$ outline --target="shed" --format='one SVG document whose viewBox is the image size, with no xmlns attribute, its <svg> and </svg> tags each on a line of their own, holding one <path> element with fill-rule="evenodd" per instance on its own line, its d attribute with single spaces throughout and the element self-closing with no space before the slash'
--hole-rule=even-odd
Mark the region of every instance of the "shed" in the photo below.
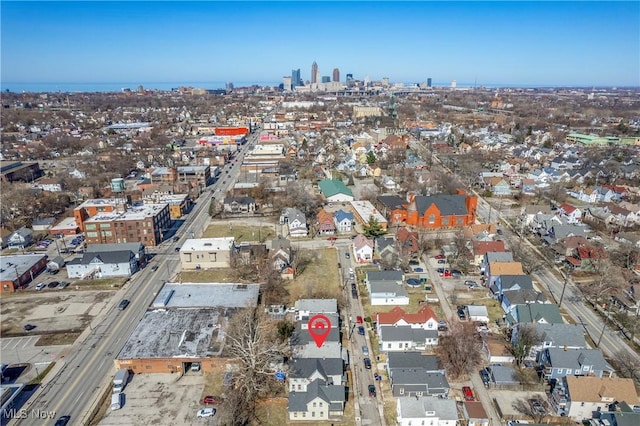
<svg viewBox="0 0 640 426">
<path fill-rule="evenodd" d="M 475 322 L 488 323 L 489 319 L 487 307 L 483 305 L 467 305 L 466 308 L 468 315 L 469 320 Z"/>
</svg>

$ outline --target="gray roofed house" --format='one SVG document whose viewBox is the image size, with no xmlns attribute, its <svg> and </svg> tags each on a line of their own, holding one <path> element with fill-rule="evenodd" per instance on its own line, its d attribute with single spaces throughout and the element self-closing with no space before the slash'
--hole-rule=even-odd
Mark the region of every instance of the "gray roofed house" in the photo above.
<svg viewBox="0 0 640 426">
<path fill-rule="evenodd" d="M 394 376 L 391 384 L 392 392 L 395 397 L 406 396 L 419 396 L 423 395 L 447 397 L 450 390 L 450 386 L 446 378 L 445 374 L 439 373 L 430 373 L 423 370 L 414 371 L 404 370 L 394 371 Z"/>
<path fill-rule="evenodd" d="M 293 392 L 289 394 L 288 403 L 288 410 L 289 420 L 296 421 L 307 421 L 311 420 L 318 421 L 327 420 L 344 415 L 343 414 L 346 397 L 346 390 L 344 386 L 340 385 L 328 385 L 320 380 L 316 380 L 307 385 L 307 392 Z"/>
<path fill-rule="evenodd" d="M 513 253 L 504 251 L 506 252 L 489 252 L 485 253 L 484 257 L 480 265 L 480 271 L 483 272 L 486 270 L 490 262 L 513 262 Z"/>
<path fill-rule="evenodd" d="M 337 299 L 300 299 L 295 302 L 296 320 L 299 321 L 313 313 L 338 313 Z"/>
<path fill-rule="evenodd" d="M 518 289 L 516 290 L 512 290 L 504 291 L 498 298 L 505 313 L 508 313 L 518 305 L 541 303 L 550 303 L 544 294 L 533 289 Z"/>
<path fill-rule="evenodd" d="M 536 323 L 532 324 L 517 324 L 512 330 L 511 340 L 516 346 L 523 327 L 533 327 L 540 339 L 540 343 L 530 348 L 527 359 L 533 359 L 538 360 L 539 355 L 543 349 L 550 348 L 577 349 L 587 348 L 583 327 L 577 324 L 553 324 Z"/>
<path fill-rule="evenodd" d="M 433 204 L 435 204 L 440 212 L 441 216 L 461 216 L 469 214 L 468 213 L 466 202 L 467 195 L 455 195 L 439 194 L 441 195 L 425 196 L 415 196 L 415 203 L 417 211 L 420 217 L 424 216 L 427 209 Z"/>
<path fill-rule="evenodd" d="M 428 355 L 417 352 L 389 352 L 387 355 L 386 367 L 391 378 L 395 369 L 404 370 L 435 372 L 439 372 L 444 374 L 445 370 L 442 366 L 438 357 L 434 355 Z"/>
<path fill-rule="evenodd" d="M 380 326 L 379 347 L 381 351 L 385 352 L 400 351 L 425 350 L 427 346 L 438 345 L 438 330 L 427 330 L 420 328 L 414 328 L 409 325 L 406 326 Z"/>
<path fill-rule="evenodd" d="M 129 250 L 114 251 L 98 253 L 84 253 L 82 257 L 74 259 L 67 263 L 67 273 L 69 278 L 80 278 L 78 279 L 93 278 L 129 277 L 138 271 L 138 263 L 134 254 Z"/>
<path fill-rule="evenodd" d="M 549 380 L 562 378 L 568 375 L 581 376 L 587 375 L 599 377 L 612 377 L 614 372 L 613 368 L 604 358 L 601 349 L 578 349 L 566 350 L 562 348 L 546 348 L 539 354 L 539 362 L 544 367 L 545 377 Z"/>
<path fill-rule="evenodd" d="M 340 329 L 337 327 L 332 327 L 321 347 L 318 347 L 306 328 L 302 329 L 302 325 L 299 321 L 290 339 L 290 345 L 292 348 L 294 358 L 343 358 L 343 352 L 340 339 Z"/>
<path fill-rule="evenodd" d="M 586 236 L 585 229 L 586 231 L 585 225 L 575 225 L 571 224 L 559 225 L 556 224 L 551 227 L 543 237 L 543 241 L 549 245 L 551 245 L 567 237 L 572 236 Z"/>
<path fill-rule="evenodd" d="M 288 376 L 289 384 L 289 392 L 305 392 L 309 384 L 317 379 L 329 384 L 342 384 L 344 369 L 344 361 L 340 358 L 297 358 L 290 361 L 289 366 L 289 372 Z"/>
<path fill-rule="evenodd" d="M 127 243 L 117 243 L 95 244 L 89 244 L 85 250 L 86 253 L 99 253 L 116 251 L 121 250 L 129 250 L 135 254 L 137 261 L 141 261 L 145 260 L 145 247 L 142 243 L 138 242 L 129 242 Z"/>
<path fill-rule="evenodd" d="M 557 304 L 542 304 L 536 303 L 534 304 L 530 304 L 518 305 L 506 315 L 506 321 L 507 325 L 512 326 L 518 323 L 537 323 L 560 324 L 564 323 Z"/>
<path fill-rule="evenodd" d="M 381 236 L 374 239 L 374 246 L 376 254 L 381 258 L 386 258 L 392 256 L 396 253 L 395 240 L 394 238 Z"/>
<path fill-rule="evenodd" d="M 255 212 L 256 208 L 255 199 L 252 197 L 244 196 L 246 197 L 226 197 L 223 201 L 223 208 L 225 212 L 232 213 L 248 213 Z"/>
<path fill-rule="evenodd" d="M 299 210 L 295 208 L 285 208 L 281 214 L 279 221 L 280 225 L 287 225 L 288 231 L 290 237 L 302 237 L 306 236 L 308 232 L 306 220 L 306 216 Z"/>
<path fill-rule="evenodd" d="M 388 219 L 391 211 L 403 208 L 404 205 L 408 204 L 407 200 L 397 195 L 380 195 L 376 200 L 375 204 L 379 211 Z"/>
<path fill-rule="evenodd" d="M 458 424 L 458 412 L 455 400 L 429 396 L 416 398 L 403 396 L 397 399 L 397 420 L 399 424 L 404 426 L 410 424 L 415 425 L 426 424 L 424 425 L 450 426 L 454 426 Z"/>
<path fill-rule="evenodd" d="M 512 290 L 533 289 L 533 285 L 531 277 L 528 275 L 499 275 L 494 282 L 491 287 L 492 293 L 499 296 L 503 291 Z"/>
<path fill-rule="evenodd" d="M 11 249 L 19 249 L 21 250 L 33 243 L 33 231 L 25 227 L 22 227 L 12 233 L 8 238 L 8 247 Z"/>
<path fill-rule="evenodd" d="M 516 378 L 516 370 L 511 366 L 493 365 L 487 368 L 490 372 L 491 380 L 497 385 L 515 385 L 520 384 Z"/>
<path fill-rule="evenodd" d="M 406 290 L 402 284 L 398 284 L 394 282 L 384 281 L 376 281 L 369 283 L 368 287 L 370 296 L 370 305 L 408 305 L 410 302 L 409 296 Z"/>
</svg>

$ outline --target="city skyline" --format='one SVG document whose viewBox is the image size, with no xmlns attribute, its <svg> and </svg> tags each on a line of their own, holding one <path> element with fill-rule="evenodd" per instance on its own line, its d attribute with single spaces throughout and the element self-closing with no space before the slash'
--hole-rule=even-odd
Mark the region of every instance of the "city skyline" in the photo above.
<svg viewBox="0 0 640 426">
<path fill-rule="evenodd" d="M 434 83 L 441 84 L 455 80 L 461 85 L 550 86 L 640 86 L 640 6 L 638 2 L 299 2 L 293 8 L 290 2 L 148 2 L 105 3 L 101 2 L 6 2 L 1 3 L 2 66 L 2 89 L 14 83 L 100 83 L 139 82 L 144 85 L 159 82 L 270 82 L 277 85 L 290 70 L 301 69 L 302 81 L 312 81 L 311 64 L 316 61 L 320 72 L 317 77 L 333 76 L 330 70 L 338 68 L 360 80 L 389 78 L 391 82 L 422 83 L 431 78 Z M 308 30 L 309 16 L 318 27 Z"/>
</svg>

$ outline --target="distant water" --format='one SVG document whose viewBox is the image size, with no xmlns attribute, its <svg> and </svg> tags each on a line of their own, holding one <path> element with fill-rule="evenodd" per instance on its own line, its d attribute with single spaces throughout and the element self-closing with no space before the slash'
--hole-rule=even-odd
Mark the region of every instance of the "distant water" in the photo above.
<svg viewBox="0 0 640 426">
<path fill-rule="evenodd" d="M 187 87 L 202 88 L 212 90 L 225 88 L 227 82 L 156 82 L 152 83 L 148 82 L 99 82 L 75 83 L 71 82 L 61 83 L 39 82 L 40 83 L 26 82 L 0 82 L 0 90 L 3 92 L 8 91 L 16 93 L 29 92 L 40 93 L 49 92 L 77 93 L 98 92 L 119 92 L 125 89 L 129 89 L 135 92 L 141 84 L 146 90 L 160 90 L 165 91 L 180 87 Z M 268 82 L 233 82 L 234 87 L 244 87 L 253 85 L 266 86 L 276 86 L 280 83 Z"/>
</svg>

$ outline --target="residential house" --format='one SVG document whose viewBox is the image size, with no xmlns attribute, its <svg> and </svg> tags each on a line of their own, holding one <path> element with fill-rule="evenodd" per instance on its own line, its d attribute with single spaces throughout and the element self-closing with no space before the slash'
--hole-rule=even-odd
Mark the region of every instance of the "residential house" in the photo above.
<svg viewBox="0 0 640 426">
<path fill-rule="evenodd" d="M 515 369 L 510 365 L 492 365 L 486 368 L 489 373 L 491 382 L 492 382 L 499 386 L 505 387 L 516 386 L 520 384 L 516 377 L 517 376 Z"/>
<path fill-rule="evenodd" d="M 306 218 L 304 214 L 299 210 L 295 208 L 286 208 L 282 213 L 280 217 L 279 223 L 282 225 L 287 225 L 288 235 L 293 238 L 305 237 L 308 233 Z"/>
<path fill-rule="evenodd" d="M 464 418 L 467 423 L 467 426 L 489 426 L 490 422 L 489 417 L 485 411 L 480 401 L 465 401 L 463 404 L 463 412 Z"/>
<path fill-rule="evenodd" d="M 365 284 L 369 293 L 371 305 L 409 305 L 409 297 L 404 285 L 404 276 L 402 272 L 398 271 L 367 271 L 365 278 Z"/>
<path fill-rule="evenodd" d="M 574 349 L 570 350 L 562 348 L 546 348 L 541 351 L 539 355 L 539 363 L 544 369 L 544 375 L 547 380 L 556 380 L 569 375 L 580 376 L 612 377 L 614 373 L 614 369 L 604 358 L 601 349 Z"/>
<path fill-rule="evenodd" d="M 511 187 L 507 180 L 502 177 L 484 177 L 485 188 L 493 193 L 494 196 L 511 196 Z"/>
<path fill-rule="evenodd" d="M 604 248 L 599 246 L 588 245 L 590 246 L 580 246 L 576 248 L 574 256 L 568 256 L 566 259 L 569 264 L 573 269 L 577 269 L 581 271 L 594 271 L 598 269 L 603 259 L 607 258 Z"/>
<path fill-rule="evenodd" d="M 67 273 L 69 278 L 76 279 L 106 278 L 121 277 L 129 277 L 138 271 L 138 264 L 135 254 L 129 250 L 114 251 L 99 253 L 84 253 L 82 258 L 73 259 L 66 264 Z"/>
<path fill-rule="evenodd" d="M 562 217 L 566 219 L 568 223 L 574 224 L 582 222 L 582 211 L 578 208 L 570 204 L 565 202 L 560 205 L 558 209 L 558 214 Z"/>
<path fill-rule="evenodd" d="M 510 364 L 514 362 L 515 358 L 508 343 L 505 341 L 504 337 L 492 334 L 484 334 L 482 337 L 482 350 L 487 361 L 491 364 Z"/>
<path fill-rule="evenodd" d="M 456 195 L 445 195 L 423 196 L 410 194 L 408 203 L 405 207 L 391 211 L 391 224 L 404 224 L 425 229 L 442 229 L 458 227 L 459 228 L 475 223 L 477 204 L 477 197 L 468 195 L 461 191 Z"/>
<path fill-rule="evenodd" d="M 560 313 L 558 305 L 554 304 L 544 304 L 537 303 L 533 304 L 517 305 L 506 315 L 505 320 L 508 326 L 512 326 L 518 323 L 531 323 L 562 324 L 564 321 Z"/>
<path fill-rule="evenodd" d="M 292 255 L 291 244 L 289 240 L 283 238 L 273 239 L 271 243 L 270 257 L 274 270 L 283 273 L 287 272 L 287 268 L 291 268 L 292 259 Z"/>
<path fill-rule="evenodd" d="M 378 196 L 374 204 L 376 208 L 387 220 L 391 220 L 391 212 L 398 209 L 401 209 L 408 204 L 407 200 L 397 195 L 382 195 Z"/>
<path fill-rule="evenodd" d="M 34 242 L 33 239 L 33 231 L 25 227 L 21 227 L 10 235 L 8 239 L 8 245 L 9 249 L 16 249 L 23 250 Z"/>
<path fill-rule="evenodd" d="M 296 301 L 294 306 L 296 314 L 296 321 L 307 321 L 312 314 L 337 314 L 338 312 L 337 299 L 300 299 Z M 335 324 L 336 328 L 337 324 Z"/>
<path fill-rule="evenodd" d="M 485 253 L 483 261 L 480 264 L 480 272 L 485 275 L 489 264 L 493 262 L 512 262 L 514 261 L 512 253 L 503 251 L 501 252 L 496 252 L 490 251 Z"/>
<path fill-rule="evenodd" d="M 55 224 L 56 220 L 54 217 L 46 217 L 48 218 L 34 219 L 32 222 L 32 227 L 33 231 L 47 231 Z"/>
<path fill-rule="evenodd" d="M 482 263 L 486 253 L 491 252 L 505 252 L 505 246 L 504 241 L 476 241 L 478 240 L 472 242 L 472 254 L 474 257 L 472 264 L 479 267 Z"/>
<path fill-rule="evenodd" d="M 506 314 L 510 313 L 516 306 L 529 304 L 542 303 L 550 303 L 544 294 L 534 289 L 517 289 L 504 291 L 499 295 L 500 306 Z"/>
<path fill-rule="evenodd" d="M 412 257 L 416 257 L 420 253 L 418 233 L 410 231 L 406 228 L 402 227 L 396 231 L 396 240 L 398 241 L 400 250 L 403 255 L 407 255 Z"/>
<path fill-rule="evenodd" d="M 1 248 L 3 249 L 7 247 L 9 242 L 9 237 L 11 236 L 12 232 L 5 228 L 0 228 Z"/>
<path fill-rule="evenodd" d="M 303 358 L 343 358 L 343 349 L 341 345 L 339 323 L 337 314 L 325 314 L 329 319 L 331 326 L 330 330 L 321 346 L 319 348 L 309 332 L 307 321 L 298 321 L 292 334 L 289 341 L 294 359 Z"/>
<path fill-rule="evenodd" d="M 319 209 L 317 216 L 317 234 L 321 236 L 324 235 L 334 235 L 336 232 L 336 224 L 335 226 L 333 215 L 323 209 Z"/>
<path fill-rule="evenodd" d="M 234 249 L 234 237 L 223 237 L 221 238 L 211 238 L 187 239 L 180 248 L 179 253 L 182 269 L 187 270 L 205 269 L 226 268 L 230 267 L 231 256 Z"/>
<path fill-rule="evenodd" d="M 486 286 L 490 288 L 498 278 L 499 276 L 504 275 L 524 275 L 522 268 L 522 264 L 519 262 L 495 262 L 489 262 L 488 266 L 484 272 L 484 273 L 487 278 Z"/>
<path fill-rule="evenodd" d="M 43 191 L 54 192 L 61 192 L 64 188 L 62 181 L 58 178 L 53 177 L 51 178 L 43 178 L 34 183 L 33 187 L 42 189 Z"/>
<path fill-rule="evenodd" d="M 403 396 L 397 399 L 397 422 L 399 426 L 431 425 L 434 426 L 456 426 L 458 423 L 458 413 L 455 400 L 435 397 L 431 396 L 425 396 L 416 398 Z"/>
<path fill-rule="evenodd" d="M 558 323 L 554 324 L 536 323 L 531 324 L 525 323 L 515 325 L 512 329 L 511 342 L 516 346 L 522 333 L 524 327 L 533 327 L 533 330 L 540 339 L 539 343 L 530 348 L 529 359 L 538 359 L 538 354 L 545 349 L 550 348 L 561 348 L 565 350 L 583 349 L 587 347 L 583 327 L 577 324 L 566 324 Z"/>
<path fill-rule="evenodd" d="M 352 191 L 340 180 L 332 179 L 326 179 L 318 182 L 319 189 L 327 202 L 344 202 L 353 201 L 354 199 Z"/>
<path fill-rule="evenodd" d="M 563 239 L 567 237 L 574 236 L 585 236 L 585 232 L 586 230 L 585 226 L 573 224 L 557 224 L 549 223 L 546 225 L 552 225 L 544 230 L 542 228 L 537 231 L 541 233 L 543 243 L 548 245 L 552 245 Z"/>
<path fill-rule="evenodd" d="M 426 330 L 419 328 L 414 328 L 410 326 L 383 326 L 378 328 L 380 330 L 379 335 L 379 350 L 383 352 L 400 351 L 424 351 L 427 347 L 437 345 L 438 343 L 438 330 Z"/>
<path fill-rule="evenodd" d="M 504 291 L 519 290 L 533 290 L 533 283 L 531 277 L 523 274 L 519 275 L 509 275 L 505 274 L 497 277 L 497 278 L 491 286 L 490 290 L 494 297 L 499 298 Z"/>
<path fill-rule="evenodd" d="M 337 385 L 343 383 L 344 363 L 341 358 L 334 358 L 330 359 L 320 358 L 294 358 L 289 364 L 289 372 L 288 376 L 289 388 L 289 392 L 306 392 L 309 385 L 314 381 L 319 380 L 329 385 Z"/>
<path fill-rule="evenodd" d="M 357 263 L 371 262 L 373 258 L 374 246 L 374 240 L 366 238 L 363 234 L 358 234 L 353 240 L 353 251 L 355 255 L 355 259 Z"/>
<path fill-rule="evenodd" d="M 250 213 L 254 213 L 257 209 L 256 203 L 254 198 L 246 196 L 242 197 L 226 197 L 223 201 L 223 209 L 225 213 L 236 214 Z"/>
<path fill-rule="evenodd" d="M 489 323 L 489 319 L 487 307 L 484 305 L 465 305 L 464 308 L 467 314 L 467 317 L 470 321 L 482 323 Z"/>
<path fill-rule="evenodd" d="M 445 372 L 438 357 L 433 355 L 426 355 L 419 352 L 388 352 L 386 367 L 389 376 L 392 393 L 395 397 L 408 396 L 432 396 L 447 397 L 450 390 L 450 386 L 446 379 Z"/>
<path fill-rule="evenodd" d="M 336 229 L 338 233 L 348 233 L 352 232 L 354 224 L 354 217 L 353 213 L 347 212 L 340 209 L 334 213 L 333 218 L 334 224 Z"/>
<path fill-rule="evenodd" d="M 625 403 L 632 407 L 638 405 L 638 398 L 633 379 L 627 378 L 611 378 L 568 375 L 558 382 L 551 395 L 550 401 L 552 406 L 558 415 L 580 422 L 591 419 L 595 413 L 600 413 L 608 411 L 609 407 L 616 403 Z M 629 426 L 636 423 L 625 421 L 633 419 L 629 418 L 617 426 Z"/>
<path fill-rule="evenodd" d="M 437 330 L 438 326 L 438 318 L 432 309 L 425 304 L 418 312 L 413 314 L 405 312 L 402 308 L 396 306 L 391 311 L 379 313 L 376 314 L 376 322 L 378 334 L 380 333 L 380 328 L 383 326 L 409 326 L 416 329 L 433 330 Z"/>
<path fill-rule="evenodd" d="M 344 406 L 346 398 L 346 388 L 342 385 L 331 385 L 319 380 L 315 380 L 307 386 L 306 392 L 293 392 L 289 394 L 288 403 L 288 416 L 290 421 L 327 421 L 341 417 L 344 412 Z"/>
</svg>

